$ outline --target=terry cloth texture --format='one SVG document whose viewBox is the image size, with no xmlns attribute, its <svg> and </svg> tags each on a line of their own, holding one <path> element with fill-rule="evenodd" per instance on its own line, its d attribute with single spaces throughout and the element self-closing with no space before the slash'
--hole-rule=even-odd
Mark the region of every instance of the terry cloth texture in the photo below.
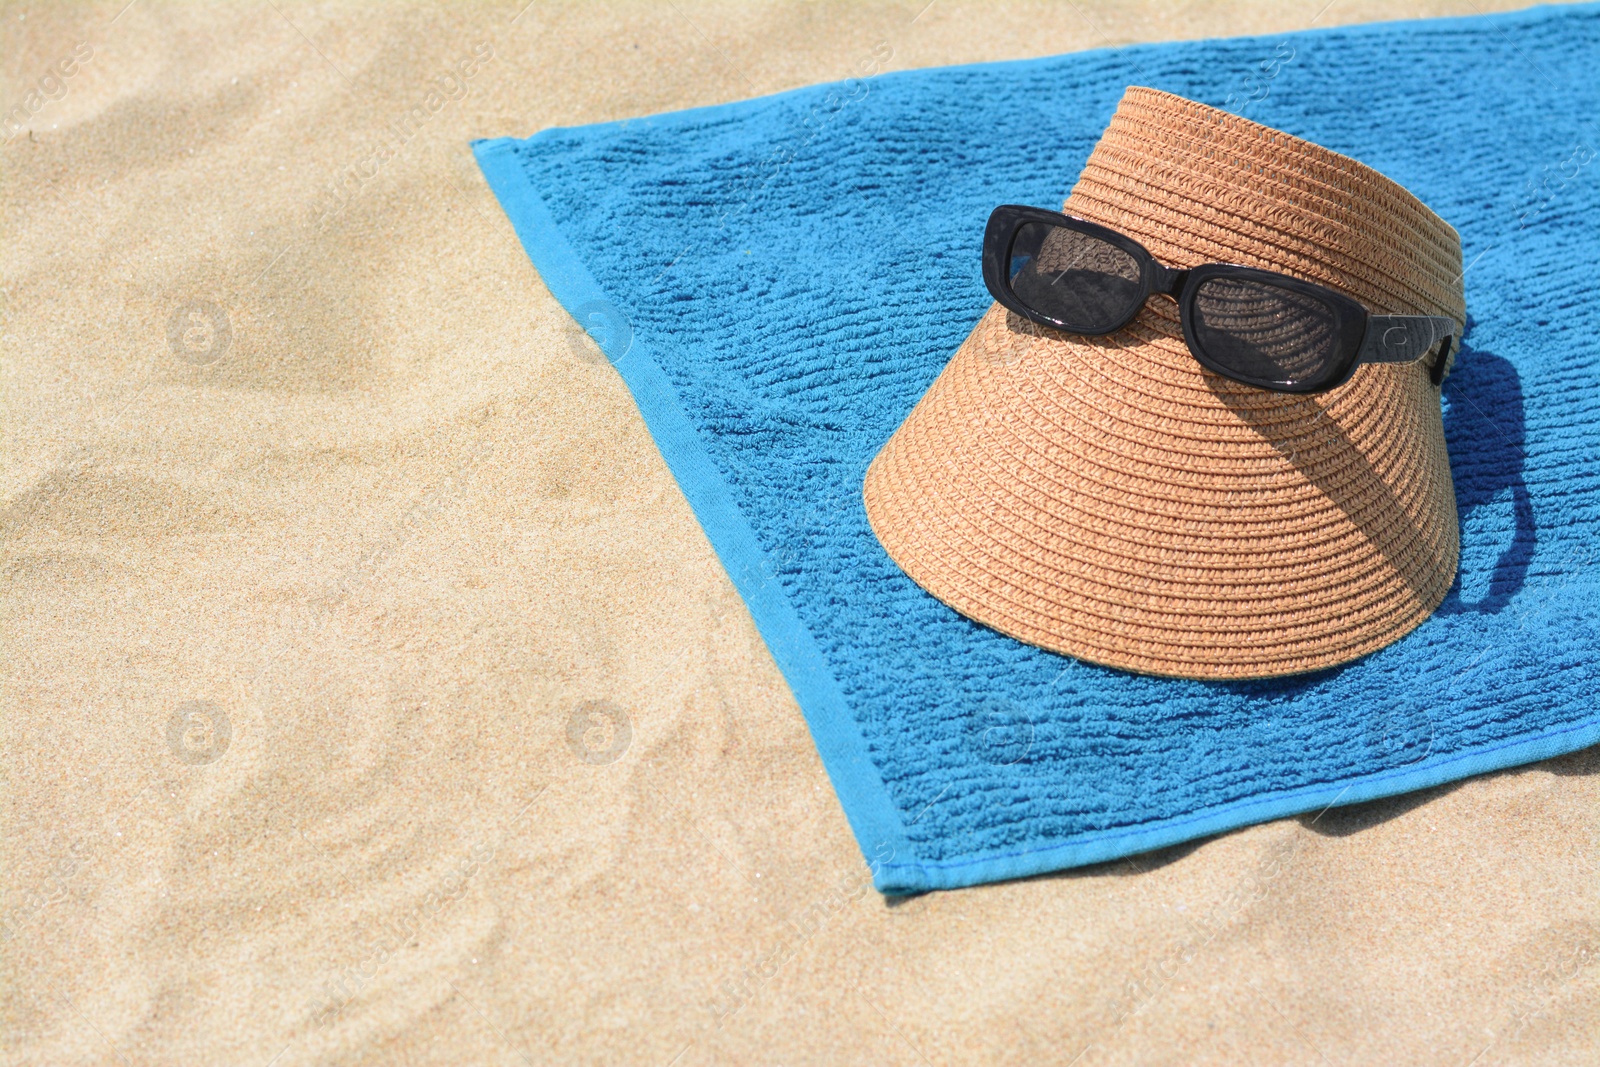
<svg viewBox="0 0 1600 1067">
<path fill-rule="evenodd" d="M 1592 281 L 1600 250 L 1593 116 L 1600 112 L 1600 10 L 1589 6 L 1247 39 L 1185 43 L 882 76 L 729 105 L 477 144 L 478 160 L 545 282 L 623 374 L 663 453 L 794 690 L 881 891 L 897 893 L 968 885 L 1104 860 L 1274 818 L 1394 794 L 1587 746 L 1600 739 L 1595 701 L 1600 602 L 1592 564 L 1600 505 L 1600 316 Z M 866 467 L 989 306 L 977 252 L 987 214 L 996 203 L 1061 203 L 1128 85 L 1138 83 L 1221 106 L 1364 162 L 1407 187 L 1462 234 L 1469 327 L 1444 393 L 1444 422 L 1461 526 L 1460 574 L 1436 613 L 1403 640 L 1345 667 L 1280 681 L 1200 682 L 1137 676 L 1042 651 L 967 620 L 916 586 L 886 555 L 869 529 L 859 492 Z"/>
<path fill-rule="evenodd" d="M 1203 369 L 1186 345 L 1176 302 L 1155 295 L 1126 327 L 1102 338 L 1057 334 L 994 304 L 869 468 L 863 491 L 868 519 L 887 552 L 919 585 L 967 616 L 1027 642 L 1107 666 L 1182 678 L 1243 679 L 1291 675 L 1341 665 L 1402 638 L 1441 604 L 1456 574 L 1458 531 L 1438 393 L 1426 363 L 1363 366 L 1339 389 L 1309 396 L 1274 392 L 1228 380 Z M 1465 321 L 1459 236 L 1414 197 L 1356 161 L 1229 113 L 1149 88 L 1129 88 L 1062 210 L 1138 240 L 1160 263 L 1183 269 L 1221 261 L 1281 272 L 1345 292 L 1375 313 L 1448 315 L 1457 338 Z M 1259 318 L 1260 304 L 1233 306 Z"/>
</svg>

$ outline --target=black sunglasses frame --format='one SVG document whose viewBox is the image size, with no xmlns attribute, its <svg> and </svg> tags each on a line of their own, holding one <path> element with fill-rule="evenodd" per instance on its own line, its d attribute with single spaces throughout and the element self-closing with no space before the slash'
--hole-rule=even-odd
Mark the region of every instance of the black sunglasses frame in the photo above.
<svg viewBox="0 0 1600 1067">
<path fill-rule="evenodd" d="M 1372 315 L 1361 303 L 1330 288 L 1275 272 L 1233 264 L 1210 263 L 1186 270 L 1165 267 L 1134 239 L 1101 225 L 1063 213 L 1019 205 L 1003 205 L 993 210 L 985 231 L 982 258 L 983 279 L 992 296 L 1006 308 L 1040 325 L 1080 336 L 1103 336 L 1126 328 L 1153 294 L 1168 295 L 1178 302 L 1183 336 L 1192 355 L 1206 368 L 1226 378 L 1259 388 L 1288 393 L 1316 393 L 1343 385 L 1362 363 L 1411 363 L 1438 351 L 1429 375 L 1433 386 L 1441 383 L 1455 329 L 1454 321 L 1438 316 Z M 1216 278 L 1233 278 L 1272 286 L 1319 300 L 1334 314 L 1338 352 L 1321 374 L 1290 383 L 1242 375 L 1209 357 L 1197 334 L 1194 306 L 1202 284 Z M 1029 222 L 1061 227 L 1095 238 L 1125 251 L 1139 267 L 1142 291 L 1125 318 L 1108 328 L 1084 330 L 1035 310 L 1015 295 L 1010 282 L 1010 254 L 1020 229 Z"/>
</svg>

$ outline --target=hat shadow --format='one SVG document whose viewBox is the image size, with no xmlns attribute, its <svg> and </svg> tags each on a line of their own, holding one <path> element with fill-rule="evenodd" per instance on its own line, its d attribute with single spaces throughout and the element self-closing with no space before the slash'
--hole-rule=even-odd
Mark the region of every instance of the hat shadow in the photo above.
<svg viewBox="0 0 1600 1067">
<path fill-rule="evenodd" d="M 1443 424 L 1456 497 L 1458 522 L 1464 527 L 1472 510 L 1493 505 L 1508 494 L 1512 523 L 1486 582 L 1487 590 L 1467 600 L 1463 595 L 1463 571 L 1460 567 L 1436 614 L 1497 613 L 1522 589 L 1537 540 L 1531 499 L 1524 481 L 1525 445 L 1525 408 L 1520 376 L 1510 361 L 1470 345 L 1473 322 L 1470 315 L 1454 368 L 1442 385 L 1446 407 Z M 1352 503 L 1376 495 L 1385 505 L 1367 512 L 1368 516 L 1391 516 L 1404 510 L 1396 494 L 1377 471 L 1369 469 L 1352 484 L 1337 485 L 1318 464 L 1310 463 L 1273 437 L 1269 424 L 1281 416 L 1281 407 L 1268 414 L 1247 401 L 1218 378 L 1206 377 L 1215 395 L 1245 423 L 1258 429 L 1297 469 L 1326 493 L 1394 564 L 1389 545 L 1405 539 L 1383 538 L 1353 510 Z M 1350 450 L 1356 447 L 1342 428 L 1332 423 L 1328 427 Z M 1294 397 L 1289 403 L 1317 404 L 1312 397 Z M 1463 544 L 1464 555 L 1480 545 Z M 1406 569 L 1396 566 L 1396 571 L 1413 581 Z"/>
<path fill-rule="evenodd" d="M 1454 370 L 1444 381 L 1443 392 L 1448 403 L 1444 423 L 1460 520 L 1465 532 L 1469 515 L 1474 509 L 1492 506 L 1508 495 L 1511 520 L 1509 534 L 1501 535 L 1499 550 L 1485 582 L 1465 566 L 1459 567 L 1454 583 L 1436 613 L 1446 615 L 1469 614 L 1497 614 L 1522 590 L 1538 538 L 1530 495 L 1525 483 L 1525 403 L 1519 374 L 1509 360 L 1471 346 L 1464 339 Z M 1469 599 L 1463 595 L 1463 583 L 1471 578 L 1476 595 Z M 1480 547 L 1463 538 L 1463 557 Z M 1469 316 L 1465 336 L 1470 339 L 1473 321 Z"/>
</svg>

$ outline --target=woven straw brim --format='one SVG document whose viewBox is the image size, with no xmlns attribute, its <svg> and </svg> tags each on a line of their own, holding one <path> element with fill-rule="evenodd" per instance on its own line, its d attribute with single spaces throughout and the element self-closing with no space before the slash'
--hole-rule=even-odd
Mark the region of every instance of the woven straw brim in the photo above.
<svg viewBox="0 0 1600 1067">
<path fill-rule="evenodd" d="M 964 615 L 1024 641 L 1099 664 L 1178 677 L 1237 679 L 1295 674 L 1340 664 L 1387 645 L 1419 625 L 1441 601 L 1453 581 L 1460 539 L 1438 393 L 1422 364 L 1367 366 L 1336 391 L 1298 396 L 1258 390 L 1206 372 L 1187 351 L 1172 300 L 1154 296 L 1129 328 L 1103 339 L 1057 335 L 993 305 L 870 467 L 863 490 L 869 521 L 886 550 L 914 581 Z M 1063 210 L 1127 233 L 1171 267 L 1226 261 L 1275 270 L 1340 289 L 1377 313 L 1440 314 L 1464 322 L 1459 237 L 1401 187 L 1353 160 L 1220 111 L 1154 90 L 1130 87 Z"/>
</svg>

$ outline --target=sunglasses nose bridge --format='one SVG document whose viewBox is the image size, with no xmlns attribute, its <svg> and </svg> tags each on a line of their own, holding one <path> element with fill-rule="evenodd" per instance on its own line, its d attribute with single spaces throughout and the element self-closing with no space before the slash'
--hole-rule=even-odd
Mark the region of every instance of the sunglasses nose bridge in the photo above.
<svg viewBox="0 0 1600 1067">
<path fill-rule="evenodd" d="M 1189 271 L 1185 269 L 1173 269 L 1152 261 L 1153 269 L 1151 283 L 1151 291 L 1177 299 L 1187 279 Z"/>
</svg>

